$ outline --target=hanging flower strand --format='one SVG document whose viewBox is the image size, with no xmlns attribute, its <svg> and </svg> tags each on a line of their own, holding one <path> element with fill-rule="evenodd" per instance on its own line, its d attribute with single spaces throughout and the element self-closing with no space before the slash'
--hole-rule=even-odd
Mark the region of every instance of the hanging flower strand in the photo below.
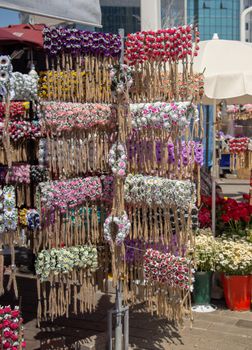
<svg viewBox="0 0 252 350">
<path fill-rule="evenodd" d="M 124 177 L 126 175 L 127 161 L 126 148 L 124 144 L 120 143 L 115 143 L 117 144 L 113 144 L 111 149 L 109 153 L 109 164 L 112 169 L 113 174 L 120 177 Z"/>
</svg>

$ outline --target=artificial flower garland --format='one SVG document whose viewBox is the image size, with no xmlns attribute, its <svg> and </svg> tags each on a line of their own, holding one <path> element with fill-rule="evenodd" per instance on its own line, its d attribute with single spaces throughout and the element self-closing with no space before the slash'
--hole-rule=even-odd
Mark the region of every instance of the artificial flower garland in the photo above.
<svg viewBox="0 0 252 350">
<path fill-rule="evenodd" d="M 189 181 L 185 181 L 173 180 L 159 177 L 151 176 L 135 175 L 129 174 L 126 179 L 125 184 L 125 198 L 126 202 L 132 205 L 141 205 L 145 204 L 148 206 L 176 206 L 177 209 L 186 210 L 195 202 L 195 185 Z"/>
<path fill-rule="evenodd" d="M 39 89 L 38 95 L 44 100 L 84 102 L 112 103 L 111 86 L 111 82 L 109 70 L 109 62 L 95 62 L 98 64 L 92 65 L 91 59 L 87 60 L 84 60 L 85 65 L 84 70 L 86 71 L 74 70 L 66 70 L 62 71 L 58 70 L 48 70 L 45 72 L 40 72 Z"/>
<path fill-rule="evenodd" d="M 26 348 L 26 342 L 24 341 L 23 328 L 23 319 L 21 318 L 21 314 L 19 309 L 20 308 L 16 306 L 13 310 L 10 306 L 0 306 L 0 342 L 2 349 L 9 350 L 20 350 Z"/>
<path fill-rule="evenodd" d="M 104 238 L 109 244 L 113 244 L 114 243 L 114 239 L 112 238 L 111 225 L 112 223 L 116 225 L 118 229 L 115 239 L 115 244 L 121 246 L 124 241 L 130 230 L 131 224 L 126 213 L 125 210 L 123 214 L 119 216 L 115 216 L 111 214 L 106 218 L 104 225 Z"/>
<path fill-rule="evenodd" d="M 125 58 L 130 65 L 134 65 L 138 63 L 142 63 L 145 61 L 166 61 L 170 60 L 175 61 L 185 59 L 189 56 L 196 55 L 199 48 L 197 44 L 194 53 L 193 50 L 193 40 L 197 43 L 199 42 L 199 32 L 191 25 L 186 25 L 172 28 L 163 29 L 156 31 L 144 31 L 133 34 L 128 34 L 125 46 L 126 44 Z"/>
<path fill-rule="evenodd" d="M 190 102 L 178 102 L 170 103 L 158 102 L 153 103 L 149 103 L 131 104 L 130 108 L 132 120 L 132 129 L 139 130 L 149 128 L 161 129 L 165 130 L 169 132 L 176 128 L 183 133 L 189 126 L 192 120 L 197 123 L 199 115 L 197 107 Z"/>
<path fill-rule="evenodd" d="M 110 73 L 111 81 L 111 89 L 115 94 L 120 95 L 124 93 L 129 90 L 133 83 L 132 75 L 132 71 L 130 67 L 125 64 L 118 64 L 120 65 L 115 65 L 111 67 Z"/>
<path fill-rule="evenodd" d="M 124 177 L 126 174 L 127 163 L 127 159 L 126 148 L 124 144 L 120 143 L 117 143 L 113 144 L 109 152 L 109 156 L 108 161 L 114 175 L 121 177 Z"/>
<path fill-rule="evenodd" d="M 188 291 L 193 291 L 193 278 L 192 276 L 193 270 L 190 266 L 190 262 L 187 258 L 173 255 L 169 253 L 163 253 L 153 249 L 147 249 L 144 258 L 144 270 L 145 278 L 151 283 L 156 283 L 167 284 L 168 286 L 177 288 Z"/>
<path fill-rule="evenodd" d="M 68 318 L 69 312 L 69 308 L 73 299 L 73 313 L 82 312 L 93 311 L 96 304 L 95 292 L 96 294 L 96 286 L 94 274 L 98 267 L 98 262 L 97 247 L 89 245 L 83 246 L 75 246 L 56 249 L 44 250 L 39 253 L 35 264 L 36 272 L 38 279 L 37 289 L 38 293 L 38 319 L 39 323 L 43 315 L 46 320 L 49 316 L 52 320 L 57 317 L 66 315 Z M 50 281 L 50 290 L 46 286 L 46 281 Z M 41 299 L 41 294 L 44 297 Z"/>
<path fill-rule="evenodd" d="M 78 246 L 59 248 L 60 249 L 43 250 L 39 253 L 35 265 L 36 273 L 39 278 L 42 282 L 48 279 L 51 274 L 55 275 L 63 274 L 65 275 L 73 271 L 73 269 L 87 269 L 94 273 L 98 267 L 98 258 L 97 251 L 96 247 L 87 245 L 85 246 Z"/>
<path fill-rule="evenodd" d="M 157 138 L 155 140 L 151 140 L 147 137 L 139 137 L 137 133 L 134 133 L 126 142 L 129 161 L 129 171 L 133 172 L 137 170 L 137 172 L 147 174 L 149 173 L 154 174 L 156 173 L 168 176 L 170 178 L 174 177 L 177 171 L 182 178 L 190 178 L 195 165 L 201 167 L 203 164 L 203 144 L 199 141 L 176 141 L 172 142 L 172 140 L 168 141 Z"/>
<path fill-rule="evenodd" d="M 58 210 L 63 213 L 69 208 L 73 208 L 79 206 L 83 203 L 87 201 L 91 201 L 100 200 L 102 193 L 102 185 L 101 181 L 99 177 L 88 177 L 86 178 L 78 178 L 67 180 L 57 181 L 43 182 L 39 184 L 40 191 L 41 195 L 41 203 L 43 207 L 48 209 L 53 208 Z"/>
<path fill-rule="evenodd" d="M 29 110 L 30 104 L 29 102 L 17 102 L 11 101 L 10 106 L 10 119 L 13 120 L 26 119 L 27 117 L 27 111 Z M 0 102 L 0 118 L 3 118 L 5 115 L 5 106 L 3 102 Z"/>
<path fill-rule="evenodd" d="M 79 103 L 74 103 L 46 102 L 48 103 L 43 103 L 45 120 L 44 121 L 46 130 L 49 130 L 54 133 L 63 133 L 75 131 L 85 130 L 89 130 L 95 127 L 102 128 L 106 127 L 113 128 L 115 125 L 115 116 L 112 112 L 112 105 L 101 104 L 95 103 L 97 104 L 87 103 L 83 104 Z"/>
<path fill-rule="evenodd" d="M 27 140 L 28 139 L 35 139 L 41 137 L 41 132 L 40 123 L 37 121 L 32 121 L 32 122 L 24 120 L 19 120 L 17 121 L 10 121 L 8 127 L 10 138 L 13 142 L 17 142 L 23 139 Z M 4 119 L 0 119 L 0 140 L 2 139 L 4 132 Z"/>
<path fill-rule="evenodd" d="M 8 92 L 11 99 L 22 100 L 34 100 L 37 98 L 38 86 L 38 76 L 32 72 L 28 74 L 23 74 L 19 72 L 13 72 L 13 68 L 11 62 L 10 56 L 0 56 L 0 77 L 1 91 L 1 95 L 5 96 Z"/>
<path fill-rule="evenodd" d="M 242 137 L 240 138 L 233 138 L 229 139 L 228 144 L 229 151 L 231 156 L 230 159 L 230 169 L 233 170 L 244 168 L 247 166 L 246 161 L 246 154 L 248 151 L 248 147 L 250 139 L 246 137 Z M 248 159 L 248 167 L 251 168 L 251 160 L 249 156 Z"/>
<path fill-rule="evenodd" d="M 66 54 L 70 54 L 74 56 L 81 55 L 90 55 L 110 57 L 119 57 L 121 50 L 121 39 L 119 35 L 107 33 L 86 31 L 73 28 L 50 28 L 46 27 L 43 31 L 44 45 L 44 49 L 49 56 L 56 56 L 64 53 Z"/>
</svg>

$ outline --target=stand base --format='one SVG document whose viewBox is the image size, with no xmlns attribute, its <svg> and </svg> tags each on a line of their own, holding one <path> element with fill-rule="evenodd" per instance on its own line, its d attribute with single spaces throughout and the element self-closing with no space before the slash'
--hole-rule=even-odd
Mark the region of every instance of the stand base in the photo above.
<svg viewBox="0 0 252 350">
<path fill-rule="evenodd" d="M 211 304 L 207 305 L 196 305 L 192 307 L 192 311 L 194 312 L 203 313 L 208 313 L 213 312 L 217 310 L 217 307 L 214 305 L 210 305 Z"/>
</svg>

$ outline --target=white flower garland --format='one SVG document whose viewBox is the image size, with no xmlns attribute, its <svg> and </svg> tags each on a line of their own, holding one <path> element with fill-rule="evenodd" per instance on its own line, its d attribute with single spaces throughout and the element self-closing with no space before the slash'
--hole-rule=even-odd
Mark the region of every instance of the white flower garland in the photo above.
<svg viewBox="0 0 252 350">
<path fill-rule="evenodd" d="M 107 242 L 111 244 L 113 240 L 111 233 L 111 224 L 113 223 L 117 225 L 118 229 L 118 231 L 115 240 L 116 245 L 121 245 L 126 237 L 129 233 L 131 225 L 127 215 L 125 211 L 122 215 L 118 216 L 109 215 L 106 219 L 104 223 L 104 238 Z"/>
<path fill-rule="evenodd" d="M 126 148 L 124 144 L 120 143 L 117 143 L 113 144 L 109 152 L 109 164 L 112 169 L 114 175 L 122 177 L 126 175 L 127 159 Z"/>
<path fill-rule="evenodd" d="M 141 205 L 142 203 L 146 204 L 150 207 L 154 205 L 163 206 L 175 205 L 177 209 L 186 210 L 195 202 L 195 186 L 192 182 L 188 180 L 182 181 L 178 180 L 174 180 L 153 176 L 135 175 L 129 174 L 126 179 L 124 188 L 125 190 L 125 201 L 130 204 L 135 205 Z"/>
</svg>

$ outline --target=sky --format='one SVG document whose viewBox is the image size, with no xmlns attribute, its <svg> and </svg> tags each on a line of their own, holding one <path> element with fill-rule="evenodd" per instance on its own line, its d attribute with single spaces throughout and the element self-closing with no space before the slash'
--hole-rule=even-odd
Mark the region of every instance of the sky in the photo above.
<svg viewBox="0 0 252 350">
<path fill-rule="evenodd" d="M 20 23 L 19 16 L 18 17 L 19 13 L 20 12 L 8 10 L 0 8 L 0 27 L 2 27 L 6 26 L 10 24 L 16 24 Z"/>
</svg>

